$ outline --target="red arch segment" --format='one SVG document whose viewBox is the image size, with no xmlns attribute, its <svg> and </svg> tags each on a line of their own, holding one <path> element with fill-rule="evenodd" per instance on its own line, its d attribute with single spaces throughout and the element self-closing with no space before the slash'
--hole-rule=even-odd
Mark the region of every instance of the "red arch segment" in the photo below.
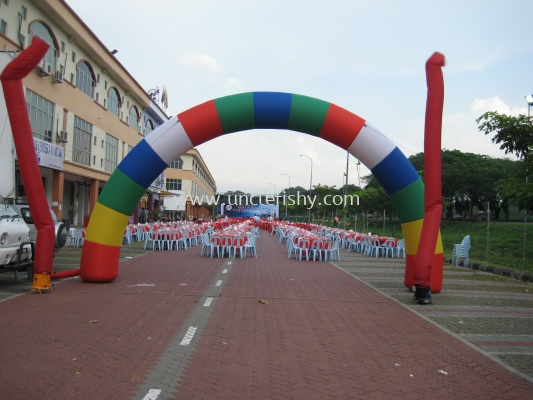
<svg viewBox="0 0 533 400">
<path fill-rule="evenodd" d="M 319 137 L 347 150 L 353 142 L 365 124 L 365 120 L 355 114 L 348 111 L 334 104 L 330 104 L 330 105 L 327 115 L 319 135 Z"/>
<path fill-rule="evenodd" d="M 196 146 L 222 135 L 223 131 L 216 106 L 214 100 L 209 101 L 178 114 L 178 118 L 187 134 L 193 145 Z"/>
</svg>

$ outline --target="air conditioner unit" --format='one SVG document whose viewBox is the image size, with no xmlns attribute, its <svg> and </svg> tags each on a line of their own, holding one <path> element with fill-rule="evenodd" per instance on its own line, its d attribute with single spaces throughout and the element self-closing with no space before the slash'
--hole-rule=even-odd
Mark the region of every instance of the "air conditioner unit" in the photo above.
<svg viewBox="0 0 533 400">
<path fill-rule="evenodd" d="M 61 131 L 57 133 L 57 142 L 60 143 L 67 143 L 68 141 L 68 132 L 66 131 Z"/>
<path fill-rule="evenodd" d="M 44 56 L 35 67 L 35 69 L 40 70 L 44 67 L 44 65 L 45 61 Z"/>
<path fill-rule="evenodd" d="M 60 71 L 54 71 L 52 75 L 52 82 L 55 83 L 63 83 L 63 73 Z"/>
<path fill-rule="evenodd" d="M 52 73 L 52 68 L 50 64 L 46 62 L 44 62 L 42 68 L 41 67 L 38 71 L 38 74 L 41 76 L 50 76 Z"/>
</svg>

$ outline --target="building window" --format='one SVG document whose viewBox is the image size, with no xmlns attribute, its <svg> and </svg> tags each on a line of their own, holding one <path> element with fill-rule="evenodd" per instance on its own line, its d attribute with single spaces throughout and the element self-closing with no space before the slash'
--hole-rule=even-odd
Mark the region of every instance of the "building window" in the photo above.
<svg viewBox="0 0 533 400">
<path fill-rule="evenodd" d="M 115 88 L 111 88 L 108 93 L 107 109 L 111 112 L 118 117 L 119 115 L 121 105 L 119 101 L 119 96 L 118 92 Z"/>
<path fill-rule="evenodd" d="M 129 122 L 129 126 L 138 131 L 139 127 L 139 116 L 136 107 L 132 106 L 130 109 Z"/>
<path fill-rule="evenodd" d="M 73 50 L 71 57 L 72 62 L 76 62 L 76 54 Z"/>
<path fill-rule="evenodd" d="M 34 137 L 48 142 L 52 142 L 52 135 L 54 111 L 55 105 L 41 96 L 27 89 L 26 90 L 26 102 L 28 110 L 32 132 Z"/>
<path fill-rule="evenodd" d="M 86 94 L 92 98 L 94 94 L 94 82 L 91 70 L 87 62 L 81 62 L 78 66 L 76 73 L 76 86 Z"/>
<path fill-rule="evenodd" d="M 176 160 L 170 164 L 169 163 L 169 168 L 176 169 L 183 169 L 183 162 L 181 158 L 177 159 L 179 160 Z"/>
<path fill-rule="evenodd" d="M 61 42 L 61 52 L 64 53 L 65 53 L 65 44 L 62 40 Z"/>
<path fill-rule="evenodd" d="M 7 29 L 7 24 L 4 20 L 0 20 L 0 33 L 6 35 Z"/>
<path fill-rule="evenodd" d="M 44 61 L 50 64 L 53 70 L 57 70 L 56 66 L 57 62 L 57 50 L 53 36 L 47 26 L 40 22 L 35 22 L 31 24 L 29 40 L 30 44 L 34 36 L 35 36 L 46 42 L 50 46 L 44 58 Z"/>
<path fill-rule="evenodd" d="M 105 164 L 105 171 L 111 173 L 115 170 L 117 166 L 118 154 L 118 139 L 106 133 Z"/>
<path fill-rule="evenodd" d="M 166 179 L 166 189 L 169 190 L 182 190 L 182 180 L 180 179 Z"/>
<path fill-rule="evenodd" d="M 21 6 L 21 16 L 24 21 L 27 19 L 27 9 L 23 6 Z"/>
<path fill-rule="evenodd" d="M 90 166 L 91 156 L 91 150 L 92 124 L 76 116 L 74 118 L 74 135 L 73 148 L 72 161 L 81 164 L 85 165 Z"/>
<path fill-rule="evenodd" d="M 149 134 L 154 129 L 152 121 L 148 119 L 146 122 L 145 127 L 145 136 Z"/>
<path fill-rule="evenodd" d="M 7 6 L 9 5 L 8 0 L 2 0 L 2 3 Z"/>
</svg>

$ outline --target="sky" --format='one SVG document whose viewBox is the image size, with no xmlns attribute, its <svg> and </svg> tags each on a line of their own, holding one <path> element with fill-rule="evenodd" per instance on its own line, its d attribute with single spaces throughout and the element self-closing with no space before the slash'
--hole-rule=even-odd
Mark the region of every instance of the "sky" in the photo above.
<svg viewBox="0 0 533 400">
<path fill-rule="evenodd" d="M 516 116 L 529 113 L 525 95 L 533 93 L 533 35 L 531 30 L 532 0 L 439 0 L 353 0 L 223 0 L 65 0 L 109 50 L 118 49 L 116 57 L 146 91 L 164 85 L 168 93 L 167 115 L 172 116 L 211 99 L 244 92 L 273 91 L 301 94 L 333 103 L 362 117 L 395 143 L 407 157 L 424 150 L 424 119 L 427 93 L 425 63 L 436 50 L 445 55 L 447 64 L 443 69 L 445 89 L 441 148 L 487 155 L 498 158 L 509 157 L 483 133 L 477 129 L 476 119 L 488 110 Z M 362 165 L 357 169 L 355 158 L 336 146 L 319 138 L 287 130 L 253 130 L 226 135 L 197 147 L 216 182 L 218 191 L 240 190 L 245 192 L 273 194 L 291 186 L 309 188 L 312 168 L 312 184 L 343 187 L 348 163 L 348 183 L 359 185 L 360 178 L 371 172 Z"/>
</svg>

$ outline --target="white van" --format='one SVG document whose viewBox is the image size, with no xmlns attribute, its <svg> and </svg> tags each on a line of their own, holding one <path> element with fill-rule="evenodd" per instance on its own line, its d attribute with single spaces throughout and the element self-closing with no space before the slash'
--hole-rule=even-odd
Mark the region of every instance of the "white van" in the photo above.
<svg viewBox="0 0 533 400">
<path fill-rule="evenodd" d="M 13 270 L 17 264 L 21 267 L 26 264 L 32 263 L 32 250 L 33 246 L 30 240 L 30 229 L 23 219 L 17 209 L 3 201 L 0 205 L 0 270 Z"/>
<path fill-rule="evenodd" d="M 68 233 L 65 224 L 59 220 L 51 208 L 50 211 L 55 227 L 55 248 L 54 257 L 59 250 L 65 246 L 67 239 L 67 235 Z M 30 229 L 30 240 L 35 243 L 37 235 L 37 230 L 34 224 L 33 218 L 28 204 L 17 204 L 13 207 L 17 209 L 27 225 Z"/>
</svg>

